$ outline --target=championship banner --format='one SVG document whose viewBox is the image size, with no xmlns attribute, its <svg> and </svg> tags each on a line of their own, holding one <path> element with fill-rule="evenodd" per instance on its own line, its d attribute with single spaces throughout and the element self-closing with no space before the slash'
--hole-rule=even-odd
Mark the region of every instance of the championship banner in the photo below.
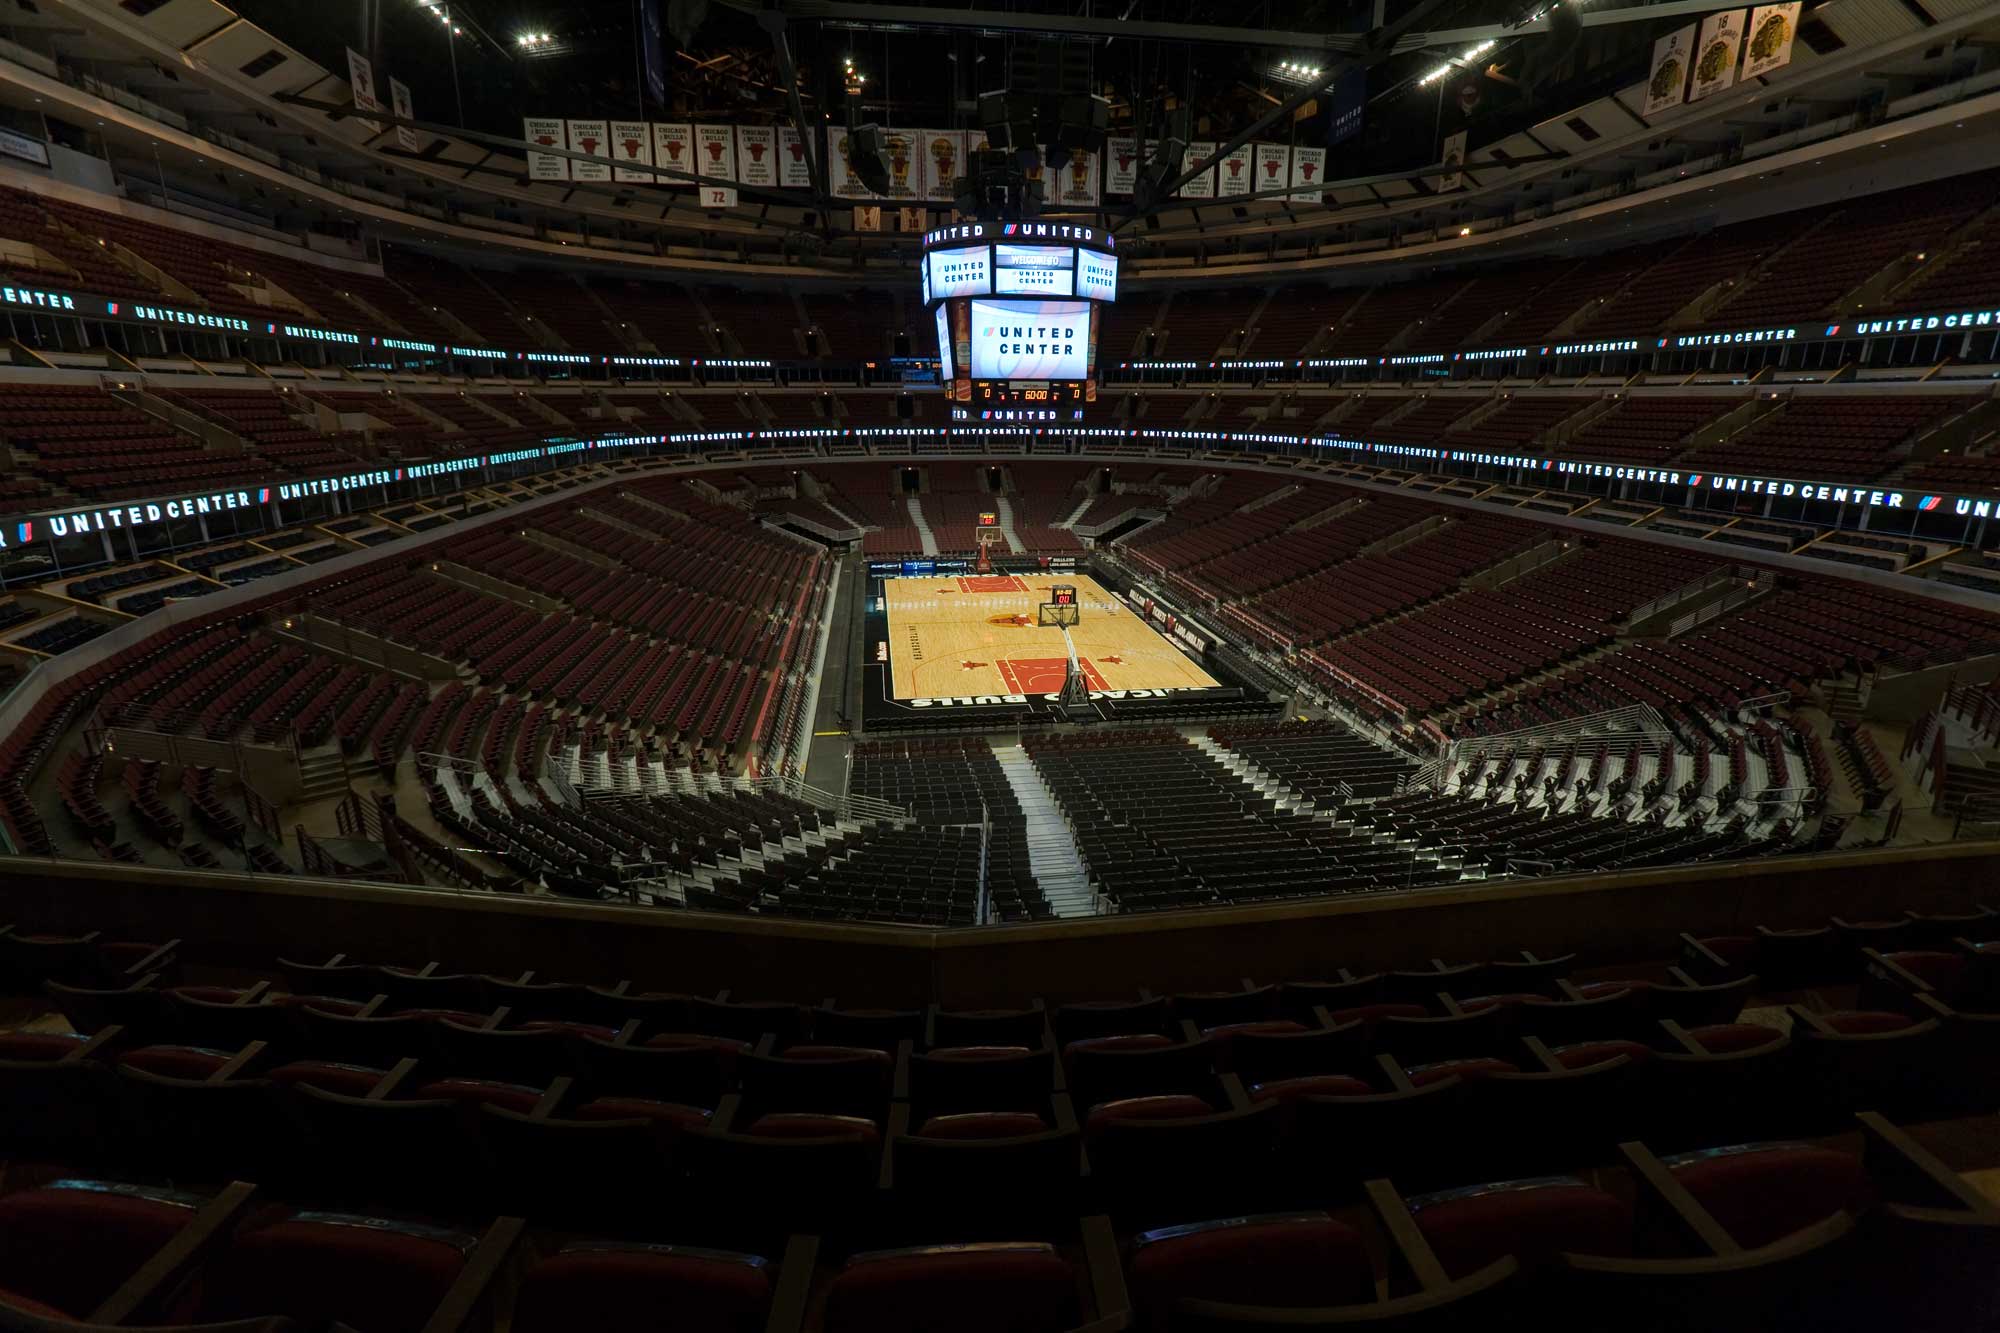
<svg viewBox="0 0 2000 1333">
<path fill-rule="evenodd" d="M 735 155 L 735 138 L 732 126 L 697 125 L 695 129 L 697 149 L 697 169 L 702 176 L 720 180 L 733 181 L 737 179 Z"/>
<path fill-rule="evenodd" d="M 835 198 L 856 199 L 869 199 L 875 196 L 853 173 L 850 164 L 851 138 L 846 130 L 827 126 L 824 132 L 827 158 L 829 191 Z"/>
<path fill-rule="evenodd" d="M 564 123 L 561 119 L 525 117 L 523 138 L 526 142 L 546 148 L 561 148 L 566 146 Z M 540 181 L 567 181 L 569 177 L 569 164 L 566 158 L 530 149 L 526 154 L 529 179 Z"/>
<path fill-rule="evenodd" d="M 1462 130 L 1446 138 L 1443 143 L 1441 161 L 1453 169 L 1440 174 L 1436 188 L 1442 193 L 1460 189 L 1464 184 L 1462 172 L 1455 168 L 1461 168 L 1465 162 L 1467 147 L 1467 132 Z"/>
<path fill-rule="evenodd" d="M 653 161 L 657 166 L 692 174 L 695 170 L 692 126 L 685 124 L 654 123 L 652 127 L 653 135 Z M 655 177 L 656 183 L 676 187 L 692 187 L 693 181 L 668 177 Z"/>
<path fill-rule="evenodd" d="M 393 115 L 404 120 L 414 119 L 413 102 L 410 89 L 399 80 L 392 77 L 389 82 Z M 420 152 L 422 147 L 422 138 L 416 129 L 407 125 L 397 125 L 396 138 L 399 146 L 407 152 Z"/>
<path fill-rule="evenodd" d="M 1326 149 L 1322 147 L 1300 147 L 1293 149 L 1290 183 L 1294 190 L 1289 199 L 1294 202 L 1318 203 L 1322 200 L 1325 175 Z"/>
<path fill-rule="evenodd" d="M 1138 145 L 1136 138 L 1107 138 L 1105 149 L 1104 188 L 1107 194 L 1131 194 L 1135 186 L 1138 167 L 1137 149 Z"/>
<path fill-rule="evenodd" d="M 738 126 L 736 130 L 736 162 L 739 180 L 743 185 L 770 187 L 777 185 L 777 168 L 776 135 L 771 127 Z"/>
<path fill-rule="evenodd" d="M 1659 38 L 1654 44 L 1651 68 L 1646 86 L 1642 115 L 1649 117 L 1685 102 L 1697 27 L 1696 23 L 1690 23 Z"/>
<path fill-rule="evenodd" d="M 883 133 L 883 149 L 888 169 L 889 189 L 886 198 L 900 201 L 913 200 L 921 197 L 924 191 L 924 175 L 920 160 L 924 132 L 920 130 L 886 129 Z"/>
<path fill-rule="evenodd" d="M 810 188 L 812 182 L 802 143 L 797 131 L 790 127 L 780 126 L 777 133 L 778 183 L 783 188 Z"/>
<path fill-rule="evenodd" d="M 600 161 L 583 161 L 571 159 L 571 179 L 577 181 L 598 182 L 611 180 L 609 133 L 607 121 L 602 120 L 569 120 L 567 124 L 568 146 L 572 152 L 585 154 Z"/>
<path fill-rule="evenodd" d="M 1748 42 L 1744 55 L 1741 77 L 1746 80 L 1774 71 L 1789 64 L 1802 6 L 1794 0 L 1790 3 L 1762 6 L 1752 9 L 1747 30 Z"/>
<path fill-rule="evenodd" d="M 1100 200 L 1099 185 L 1100 157 L 1081 148 L 1071 150 L 1068 162 L 1060 164 L 1056 176 L 1056 199 L 1060 204 L 1070 206 L 1096 206 Z"/>
<path fill-rule="evenodd" d="M 1255 175 L 1253 193 L 1285 188 L 1289 183 L 1289 149 L 1288 145 L 1263 144 L 1254 144 Z"/>
<path fill-rule="evenodd" d="M 1218 185 L 1216 193 L 1223 197 L 1239 196 L 1250 193 L 1253 187 L 1252 147 L 1248 144 L 1237 147 L 1219 161 L 1215 173 Z"/>
<path fill-rule="evenodd" d="M 954 130 L 927 130 L 919 132 L 920 148 L 919 156 L 923 172 L 922 197 L 929 201 L 949 203 L 955 199 L 955 181 L 965 170 L 964 133 Z"/>
<path fill-rule="evenodd" d="M 1216 195 L 1217 173 L 1214 169 L 1205 171 L 1183 184 L 1177 193 L 1180 198 L 1212 199 Z M 1180 169 L 1183 173 L 1213 155 L 1217 146 L 1215 141 L 1189 143 L 1184 152 Z"/>
<path fill-rule="evenodd" d="M 1710 15 L 1702 21 L 1695 49 L 1697 53 L 1692 82 L 1687 101 L 1694 102 L 1727 89 L 1736 82 L 1736 73 L 1746 11 L 1739 9 Z"/>
<path fill-rule="evenodd" d="M 351 93 L 354 106 L 360 111 L 380 111 L 382 107 L 376 95 L 371 62 L 351 48 L 346 48 Z M 371 133 L 379 134 L 383 127 L 380 122 L 360 121 L 368 127 Z"/>
<path fill-rule="evenodd" d="M 614 164 L 613 180 L 651 185 L 660 181 L 651 171 L 632 169 L 636 166 L 651 166 L 654 161 L 652 136 L 647 122 L 613 120 L 608 124 Z"/>
</svg>

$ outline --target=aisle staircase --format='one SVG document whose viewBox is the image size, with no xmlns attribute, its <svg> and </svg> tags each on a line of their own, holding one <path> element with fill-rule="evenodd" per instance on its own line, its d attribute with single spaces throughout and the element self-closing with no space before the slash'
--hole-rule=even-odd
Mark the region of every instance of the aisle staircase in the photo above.
<svg viewBox="0 0 2000 1333">
<path fill-rule="evenodd" d="M 1017 744 L 993 748 L 1025 817 L 1030 866 L 1042 892 L 1059 918 L 1096 915 L 1096 895 L 1090 884 L 1088 869 L 1078 853 L 1067 821 L 1028 754 Z"/>
<path fill-rule="evenodd" d="M 1232 775 L 1247 783 L 1262 796 L 1273 801 L 1281 812 L 1317 813 L 1314 803 L 1300 792 L 1235 751 L 1220 745 L 1203 730 L 1195 729 L 1182 732 L 1194 746 L 1215 760 Z"/>
<path fill-rule="evenodd" d="M 1072 527 L 1089 509 L 1096 497 L 1094 493 L 1085 493 L 1066 517 L 1052 525 L 1058 528 L 1067 529 Z"/>
<path fill-rule="evenodd" d="M 1018 537 L 1014 527 L 1014 516 L 1008 496 L 997 492 L 993 497 L 999 529 L 1010 553 L 1021 554 L 1027 550 Z"/>
<path fill-rule="evenodd" d="M 922 553 L 926 556 L 937 556 L 940 552 L 935 536 L 924 515 L 919 497 L 915 495 L 905 496 L 906 506 L 912 525 L 919 535 Z"/>
</svg>

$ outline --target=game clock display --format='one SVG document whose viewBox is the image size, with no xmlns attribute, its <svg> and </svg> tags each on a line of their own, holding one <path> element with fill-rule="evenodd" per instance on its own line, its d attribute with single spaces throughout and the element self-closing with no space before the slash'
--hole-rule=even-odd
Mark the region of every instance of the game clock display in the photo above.
<svg viewBox="0 0 2000 1333">
<path fill-rule="evenodd" d="M 1067 405 L 1080 407 L 1086 402 L 1086 384 L 1080 380 L 1049 381 L 977 379 L 972 382 L 972 401 L 974 405 L 1059 407 Z"/>
</svg>

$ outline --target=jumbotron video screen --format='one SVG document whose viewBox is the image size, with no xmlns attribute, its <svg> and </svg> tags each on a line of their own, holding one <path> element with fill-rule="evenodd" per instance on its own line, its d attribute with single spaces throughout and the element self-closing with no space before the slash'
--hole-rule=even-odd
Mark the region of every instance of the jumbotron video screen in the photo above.
<svg viewBox="0 0 2000 1333">
<path fill-rule="evenodd" d="M 1085 404 L 1096 402 L 1098 330 L 1103 308 L 1116 299 L 1118 268 L 1114 237 L 1097 227 L 1056 222 L 969 222 L 942 227 L 926 235 L 921 277 L 923 300 L 935 316 L 941 372 L 955 422 L 1075 422 L 1083 419 Z"/>
</svg>

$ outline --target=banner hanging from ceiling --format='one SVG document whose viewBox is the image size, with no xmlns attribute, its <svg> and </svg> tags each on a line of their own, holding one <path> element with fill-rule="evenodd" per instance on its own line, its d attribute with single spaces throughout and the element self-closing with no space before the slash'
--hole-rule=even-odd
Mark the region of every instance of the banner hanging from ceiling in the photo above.
<svg viewBox="0 0 2000 1333">
<path fill-rule="evenodd" d="M 1078 148 L 1071 151 L 1067 161 L 1059 163 L 1056 168 L 1055 202 L 1066 207 L 1095 207 L 1100 201 L 1100 156 Z"/>
<path fill-rule="evenodd" d="M 1177 193 L 1179 197 L 1189 199 L 1206 199 L 1216 197 L 1218 173 L 1214 167 L 1202 172 L 1183 184 Z M 1213 141 L 1201 142 L 1190 142 L 1184 152 L 1180 170 L 1185 172 L 1214 155 L 1217 144 Z"/>
<path fill-rule="evenodd" d="M 1254 187 L 1252 158 L 1254 146 L 1246 144 L 1233 149 L 1219 161 L 1215 170 L 1218 187 L 1216 193 L 1224 198 L 1249 194 Z"/>
<path fill-rule="evenodd" d="M 1738 9 L 1710 15 L 1702 21 L 1696 45 L 1695 64 L 1687 101 L 1694 102 L 1727 89 L 1735 83 L 1746 10 Z"/>
<path fill-rule="evenodd" d="M 696 169 L 692 126 L 688 124 L 653 123 L 654 165 L 685 173 L 694 173 Z M 655 178 L 660 185 L 692 189 L 694 184 L 692 180 L 661 176 Z"/>
<path fill-rule="evenodd" d="M 410 89 L 399 80 L 392 77 L 389 81 L 393 114 L 402 121 L 414 119 L 413 101 Z M 401 124 L 396 126 L 397 145 L 405 151 L 413 153 L 421 151 L 422 141 L 419 131 L 412 126 Z"/>
<path fill-rule="evenodd" d="M 789 126 L 780 126 L 777 131 L 778 181 L 782 188 L 810 189 L 812 184 L 811 175 L 803 144 L 797 131 Z"/>
<path fill-rule="evenodd" d="M 527 144 L 560 149 L 566 147 L 564 123 L 561 119 L 529 117 L 524 119 L 524 138 Z M 569 164 L 566 158 L 548 152 L 537 152 L 531 147 L 526 154 L 529 179 L 537 181 L 567 181 L 569 177 Z"/>
<path fill-rule="evenodd" d="M 1646 85 L 1642 114 L 1649 117 L 1682 104 L 1685 100 L 1698 24 L 1690 23 L 1659 38 L 1654 44 L 1651 67 Z"/>
<path fill-rule="evenodd" d="M 652 166 L 654 161 L 652 135 L 647 122 L 613 120 L 608 125 L 614 163 L 613 178 L 618 182 L 646 184 L 651 185 L 659 181 L 652 171 L 635 169 Z"/>
<path fill-rule="evenodd" d="M 608 122 L 604 120 L 569 120 L 567 124 L 568 148 L 573 153 L 583 154 L 591 160 L 570 159 L 571 180 L 581 182 L 606 182 L 612 178 Z"/>
<path fill-rule="evenodd" d="M 1751 10 L 1741 76 L 1744 81 L 1772 72 L 1789 64 L 1801 11 L 1799 0 L 1789 3 L 1761 6 Z"/>
<path fill-rule="evenodd" d="M 777 151 L 775 131 L 772 127 L 737 126 L 735 130 L 736 140 L 736 163 L 741 184 L 759 187 L 772 187 L 777 185 Z"/>
<path fill-rule="evenodd" d="M 1289 185 L 1290 150 L 1287 145 L 1265 144 L 1254 144 L 1255 171 L 1253 193 L 1283 189 Z"/>
<path fill-rule="evenodd" d="M 1326 148 L 1300 146 L 1293 148 L 1290 183 L 1294 191 L 1290 196 L 1291 202 L 1316 203 L 1321 201 L 1325 177 Z"/>
</svg>

